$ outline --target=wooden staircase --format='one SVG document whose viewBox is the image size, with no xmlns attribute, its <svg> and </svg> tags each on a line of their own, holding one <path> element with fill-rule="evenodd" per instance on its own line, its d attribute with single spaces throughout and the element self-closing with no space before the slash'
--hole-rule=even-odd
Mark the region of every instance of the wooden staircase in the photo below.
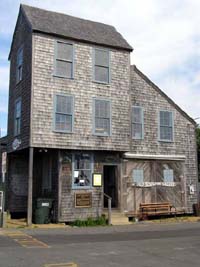
<svg viewBox="0 0 200 267">
<path fill-rule="evenodd" d="M 129 220 L 127 216 L 119 210 L 113 209 L 112 208 L 111 223 L 113 225 L 131 225 L 132 223 L 133 222 L 129 222 Z M 109 210 L 105 209 L 103 211 L 103 215 L 104 213 L 107 219 L 108 217 L 108 211 Z"/>
</svg>

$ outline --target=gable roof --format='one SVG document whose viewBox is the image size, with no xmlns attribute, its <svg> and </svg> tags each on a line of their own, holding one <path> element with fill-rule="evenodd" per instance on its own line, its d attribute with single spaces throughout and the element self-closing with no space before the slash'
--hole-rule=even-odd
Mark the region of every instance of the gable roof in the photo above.
<svg viewBox="0 0 200 267">
<path fill-rule="evenodd" d="M 184 111 L 169 97 L 155 84 L 144 74 L 134 65 L 131 66 L 132 71 L 134 71 L 144 80 L 153 88 L 161 95 L 172 105 L 187 119 L 193 124 L 196 126 L 197 124 L 193 118 L 192 118 Z"/>
<path fill-rule="evenodd" d="M 83 19 L 55 12 L 49 11 L 34 7 L 29 6 L 22 4 L 20 7 L 20 11 L 22 11 L 31 27 L 33 32 L 40 32 L 52 35 L 56 35 L 74 40 L 79 40 L 83 42 L 112 47 L 129 51 L 132 51 L 133 49 L 117 30 L 112 26 L 101 23 Z"/>
</svg>

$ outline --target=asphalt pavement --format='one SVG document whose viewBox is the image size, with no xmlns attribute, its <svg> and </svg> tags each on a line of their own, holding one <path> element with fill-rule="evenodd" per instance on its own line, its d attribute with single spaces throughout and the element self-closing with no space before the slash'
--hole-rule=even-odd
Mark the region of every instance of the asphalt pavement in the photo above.
<svg viewBox="0 0 200 267">
<path fill-rule="evenodd" d="M 178 223 L 176 224 L 141 224 L 125 226 L 101 227 L 74 228 L 58 229 L 8 230 L 0 230 L 0 267 L 52 267 L 56 266 L 63 267 L 67 266 L 90 267 L 109 266 L 158 267 L 180 267 L 200 266 L 200 223 Z"/>
</svg>

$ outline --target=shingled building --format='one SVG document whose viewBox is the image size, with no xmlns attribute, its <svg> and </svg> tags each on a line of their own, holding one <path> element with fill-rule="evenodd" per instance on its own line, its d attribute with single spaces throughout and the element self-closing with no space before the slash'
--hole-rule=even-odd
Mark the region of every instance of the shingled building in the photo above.
<svg viewBox="0 0 200 267">
<path fill-rule="evenodd" d="M 104 193 L 112 197 L 112 207 L 124 214 L 138 211 L 140 203 L 169 202 L 179 211 L 192 212 L 192 205 L 197 202 L 197 162 L 196 157 L 195 122 L 141 72 L 136 67 L 130 65 L 130 55 L 132 48 L 114 27 L 107 25 L 24 5 L 21 5 L 14 33 L 9 57 L 10 65 L 9 105 L 7 147 L 8 162 L 7 171 L 8 199 L 7 207 L 11 213 L 29 213 L 29 224 L 32 219 L 32 205 L 38 197 L 51 197 L 54 201 L 54 217 L 57 222 L 66 222 L 100 216 L 107 205 Z M 103 177 L 103 187 L 94 187 L 91 179 L 95 174 Z"/>
</svg>

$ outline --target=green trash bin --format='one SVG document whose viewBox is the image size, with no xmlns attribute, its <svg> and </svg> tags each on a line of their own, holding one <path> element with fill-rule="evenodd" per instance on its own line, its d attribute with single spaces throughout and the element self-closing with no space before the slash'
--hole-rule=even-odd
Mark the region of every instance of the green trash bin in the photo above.
<svg viewBox="0 0 200 267">
<path fill-rule="evenodd" d="M 34 222 L 37 224 L 46 224 L 50 223 L 50 212 L 52 208 L 53 199 L 42 198 L 38 198 L 36 201 L 36 205 L 34 217 Z"/>
</svg>

